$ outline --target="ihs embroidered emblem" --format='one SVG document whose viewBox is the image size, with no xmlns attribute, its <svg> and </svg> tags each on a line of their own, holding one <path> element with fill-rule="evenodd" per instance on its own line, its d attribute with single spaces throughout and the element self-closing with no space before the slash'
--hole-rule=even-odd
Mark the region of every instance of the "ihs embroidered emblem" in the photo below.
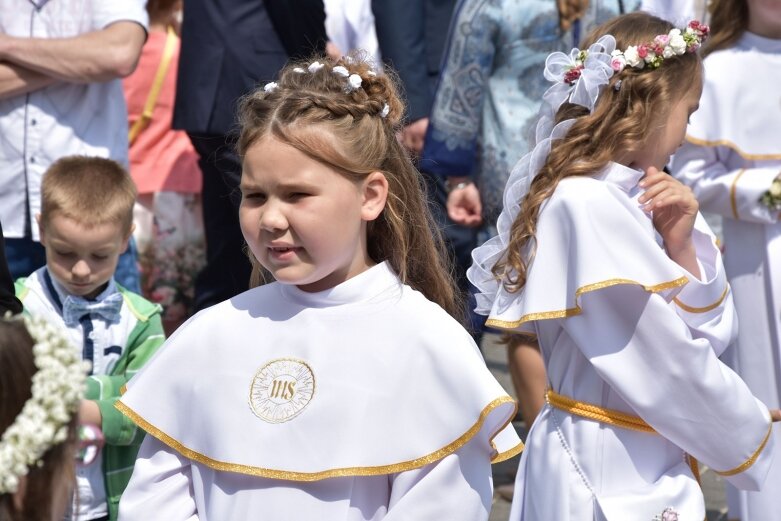
<svg viewBox="0 0 781 521">
<path fill-rule="evenodd" d="M 295 359 L 275 359 L 263 366 L 256 374 L 251 383 L 249 405 L 256 416 L 269 423 L 280 423 L 288 421 L 299 415 L 312 399 L 315 388 L 315 382 L 312 370 L 305 362 Z"/>
</svg>

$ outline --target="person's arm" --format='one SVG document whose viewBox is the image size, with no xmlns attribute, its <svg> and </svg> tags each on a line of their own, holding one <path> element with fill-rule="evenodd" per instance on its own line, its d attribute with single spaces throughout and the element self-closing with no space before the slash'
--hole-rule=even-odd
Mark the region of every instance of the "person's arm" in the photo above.
<svg viewBox="0 0 781 521">
<path fill-rule="evenodd" d="M 421 169 L 446 178 L 449 191 L 447 202 L 448 216 L 456 223 L 467 226 L 479 226 L 482 222 L 482 206 L 479 192 L 471 179 L 477 154 L 477 143 L 482 128 L 483 106 L 487 90 L 487 84 L 492 75 L 502 14 L 502 10 L 483 2 L 462 1 L 454 11 L 440 79 L 434 98 L 432 113 L 421 157 Z M 451 108 L 459 104 L 455 101 L 469 99 L 468 110 L 456 112 Z"/>
<path fill-rule="evenodd" d="M 493 490 L 490 457 L 488 453 L 489 443 L 481 433 L 455 453 L 424 467 L 396 474 L 390 476 L 391 492 L 385 521 L 412 521 L 438 519 L 445 519 L 449 521 L 487 521 L 491 509 Z"/>
<path fill-rule="evenodd" d="M 662 436 L 716 471 L 738 488 L 756 490 L 760 488 L 770 467 L 774 445 L 771 430 L 771 416 L 767 407 L 754 397 L 740 377 L 718 359 L 711 345 L 705 339 L 693 339 L 684 323 L 661 296 L 634 285 L 619 285 L 584 294 L 581 302 L 582 314 L 562 320 L 563 327 L 600 376 L 633 410 Z"/>
<path fill-rule="evenodd" d="M 141 445 L 130 481 L 122 495 L 119 506 L 119 521 L 133 521 L 151 519 L 164 519 L 168 521 L 195 521 L 199 519 L 193 495 L 190 461 L 174 451 L 152 436 L 147 436 Z"/>
<path fill-rule="evenodd" d="M 115 403 L 120 397 L 122 388 L 127 382 L 152 356 L 165 341 L 160 315 L 156 313 L 145 322 L 141 322 L 128 340 L 128 363 L 126 369 L 121 374 L 113 375 L 95 375 L 88 378 L 86 398 L 90 400 L 95 400 L 102 419 L 101 426 L 107 443 L 113 445 L 131 445 L 139 442 L 144 433 L 130 419 L 114 407 Z"/>
<path fill-rule="evenodd" d="M 57 82 L 56 79 L 41 73 L 7 62 L 0 62 L 0 100 L 25 94 L 42 88 Z"/>
<path fill-rule="evenodd" d="M 702 211 L 718 214 L 733 219 L 764 224 L 778 223 L 778 212 L 767 208 L 759 202 L 760 196 L 769 189 L 774 179 L 781 174 L 779 167 L 765 168 L 731 169 L 725 164 L 726 158 L 732 151 L 724 147 L 702 146 L 686 141 L 674 155 L 671 169 L 675 177 L 691 187 L 699 201 Z"/>
<path fill-rule="evenodd" d="M 693 241 L 701 274 L 700 278 L 689 277 L 689 281 L 674 300 L 674 308 L 681 319 L 685 322 L 694 338 L 705 338 L 710 342 L 717 356 L 721 355 L 724 351 L 737 337 L 737 316 L 730 288 L 726 276 L 719 248 L 703 217 L 699 216 L 693 234 Z"/>
<path fill-rule="evenodd" d="M 67 38 L 21 38 L 0 34 L 0 61 L 11 63 L 60 81 L 76 83 L 84 83 L 99 82 L 127 76 L 134 71 L 146 37 L 146 32 L 140 24 L 130 21 L 118 21 L 102 29 Z"/>
</svg>

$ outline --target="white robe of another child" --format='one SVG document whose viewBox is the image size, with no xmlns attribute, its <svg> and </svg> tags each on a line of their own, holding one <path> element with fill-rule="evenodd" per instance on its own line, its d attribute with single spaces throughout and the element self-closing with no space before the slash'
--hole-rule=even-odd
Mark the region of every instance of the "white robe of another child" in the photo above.
<svg viewBox="0 0 781 521">
<path fill-rule="evenodd" d="M 631 430 L 574 415 L 547 404 L 530 429 L 518 471 L 510 521 L 568 520 L 651 521 L 669 508 L 683 520 L 705 519 L 704 495 L 686 460 L 687 453 L 717 471 L 744 470 L 724 478 L 742 488 L 759 489 L 768 471 L 774 447 L 768 408 L 756 399 L 738 376 L 716 358 L 733 339 L 736 329 L 734 307 L 715 240 L 700 215 L 693 235 L 702 280 L 688 273 L 666 255 L 650 218 L 637 201 L 642 172 L 613 163 L 595 177 L 565 177 L 541 210 L 536 232 L 537 250 L 524 288 L 516 294 L 499 288 L 487 324 L 510 330 L 536 333 L 552 390 L 582 402 L 640 417 L 657 433 Z"/>
<path fill-rule="evenodd" d="M 145 439 L 130 483 L 120 502 L 120 520 L 162 519 L 169 521 L 285 520 L 404 521 L 424 520 L 487 521 L 492 501 L 491 464 L 519 453 L 523 446 L 510 424 L 516 405 L 491 375 L 469 334 L 443 310 L 401 282 L 385 262 L 327 291 L 309 294 L 293 286 L 274 283 L 254 289 L 204 311 L 188 321 L 130 383 L 119 407 L 151 435 Z"/>
<path fill-rule="evenodd" d="M 746 382 L 753 393 L 771 408 L 781 408 L 781 300 L 781 228 L 778 211 L 770 210 L 758 201 L 781 171 L 781 42 L 745 32 L 734 47 L 714 52 L 704 59 L 705 81 L 699 110 L 693 115 L 687 133 L 687 141 L 675 155 L 672 166 L 673 174 L 693 189 L 703 211 L 719 214 L 723 217 L 724 263 L 733 292 L 740 324 L 738 340 L 722 357 Z M 730 491 L 731 495 L 739 495 L 739 506 L 730 501 L 730 517 L 747 521 L 778 521 L 781 517 L 777 496 L 781 490 L 781 452 L 777 452 L 765 487 L 759 492 Z M 776 443 L 781 443 L 781 430 L 775 428 Z"/>
</svg>

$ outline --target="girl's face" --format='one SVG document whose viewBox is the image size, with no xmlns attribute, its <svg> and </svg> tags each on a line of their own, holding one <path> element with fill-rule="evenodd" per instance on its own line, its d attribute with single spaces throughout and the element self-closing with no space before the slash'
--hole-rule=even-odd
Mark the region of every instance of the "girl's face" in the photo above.
<svg viewBox="0 0 781 521">
<path fill-rule="evenodd" d="M 682 96 L 674 103 L 669 113 L 661 121 L 659 126 L 655 128 L 646 140 L 642 148 L 630 162 L 630 166 L 645 171 L 652 166 L 661 171 L 668 163 L 671 156 L 682 144 L 685 138 L 689 117 L 699 108 L 699 100 L 702 93 L 702 83 L 698 82 L 682 92 Z"/>
<path fill-rule="evenodd" d="M 368 256 L 366 242 L 366 223 L 378 217 L 384 207 L 388 184 L 383 174 L 374 172 L 358 182 L 351 180 L 334 169 L 309 157 L 295 148 L 266 135 L 250 147 L 244 157 L 241 184 L 242 199 L 239 213 L 242 232 L 250 249 L 260 263 L 281 283 L 294 284 L 306 291 L 323 291 L 355 276 L 374 264 Z"/>
</svg>

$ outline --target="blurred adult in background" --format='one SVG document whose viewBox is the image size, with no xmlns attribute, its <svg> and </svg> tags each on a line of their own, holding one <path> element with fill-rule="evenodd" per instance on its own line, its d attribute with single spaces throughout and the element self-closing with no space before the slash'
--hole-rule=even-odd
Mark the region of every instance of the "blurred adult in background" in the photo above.
<svg viewBox="0 0 781 521">
<path fill-rule="evenodd" d="M 195 277 L 205 264 L 205 248 L 200 200 L 202 182 L 197 153 L 185 132 L 171 130 L 180 47 L 177 29 L 183 0 L 149 0 L 147 5 L 150 21 L 148 38 L 135 72 L 123 81 L 128 108 L 130 131 L 130 173 L 137 187 L 138 195 L 134 211 L 135 237 L 138 246 L 143 296 L 163 306 L 163 324 L 168 335 L 192 313 Z"/>
<path fill-rule="evenodd" d="M 547 55 L 555 51 L 570 52 L 592 28 L 624 11 L 637 9 L 639 1 L 601 0 L 537 0 L 461 0 L 456 8 L 421 160 L 421 169 L 444 180 L 448 189 L 447 216 L 460 227 L 478 231 L 480 244 L 495 233 L 495 222 L 502 208 L 502 196 L 507 179 L 515 163 L 528 152 L 542 95 L 550 85 L 541 75 Z M 531 339 L 515 336 L 509 338 L 508 351 L 510 371 L 523 418 L 529 426 L 542 406 L 546 380 L 543 363 L 536 344 Z M 456 257 L 458 273 L 463 275 L 471 263 L 471 255 L 460 255 Z M 471 314 L 472 327 L 477 337 L 482 330 L 484 318 Z"/>
<path fill-rule="evenodd" d="M 273 79 L 289 57 L 326 51 L 325 16 L 322 0 L 188 0 L 184 9 L 173 127 L 187 132 L 200 158 L 199 164 L 203 175 L 202 195 L 203 217 L 206 242 L 206 265 L 196 278 L 194 310 L 200 310 L 249 289 L 250 265 L 248 258 L 242 252 L 244 244 L 238 221 L 240 163 L 234 151 L 236 102 L 243 95 L 250 92 L 260 82 Z"/>
<path fill-rule="evenodd" d="M 45 264 L 45 255 L 33 219 L 40 210 L 40 184 L 42 175 L 53 162 L 65 155 L 86 155 L 112 158 L 127 167 L 127 114 L 120 79 L 133 72 L 146 36 L 147 14 L 144 8 L 145 0 L 59 0 L 37 1 L 0 0 L 0 218 L 3 223 L 9 267 L 12 277 L 26 276 Z M 119 281 L 132 289 L 138 286 L 138 275 L 132 252 L 128 252 L 121 261 L 117 273 Z"/>
<path fill-rule="evenodd" d="M 684 26 L 689 21 L 693 19 L 704 22 L 709 18 L 707 10 L 708 0 L 642 0 L 641 9 L 645 11 L 667 20 L 674 24 Z"/>
<path fill-rule="evenodd" d="M 773 410 L 781 405 L 781 172 L 781 97 L 778 86 L 781 81 L 781 0 L 711 0 L 710 5 L 712 36 L 703 48 L 704 85 L 699 108 L 691 117 L 685 142 L 674 156 L 671 170 L 678 179 L 689 185 L 698 199 L 701 209 L 723 217 L 724 264 L 740 325 L 736 342 L 721 356 L 742 378 L 756 397 Z M 741 491 L 728 484 L 729 519 L 746 521 L 779 521 L 781 517 L 776 495 L 781 488 L 781 455 L 777 451 L 762 491 Z M 781 430 L 775 428 L 772 436 L 777 444 L 781 443 Z"/>
<path fill-rule="evenodd" d="M 326 17 L 325 26 L 329 40 L 327 49 L 329 56 L 336 59 L 358 49 L 364 51 L 377 68 L 381 66 L 381 59 L 375 24 L 375 19 L 371 7 L 371 0 L 324 0 L 324 4 Z"/>
</svg>

